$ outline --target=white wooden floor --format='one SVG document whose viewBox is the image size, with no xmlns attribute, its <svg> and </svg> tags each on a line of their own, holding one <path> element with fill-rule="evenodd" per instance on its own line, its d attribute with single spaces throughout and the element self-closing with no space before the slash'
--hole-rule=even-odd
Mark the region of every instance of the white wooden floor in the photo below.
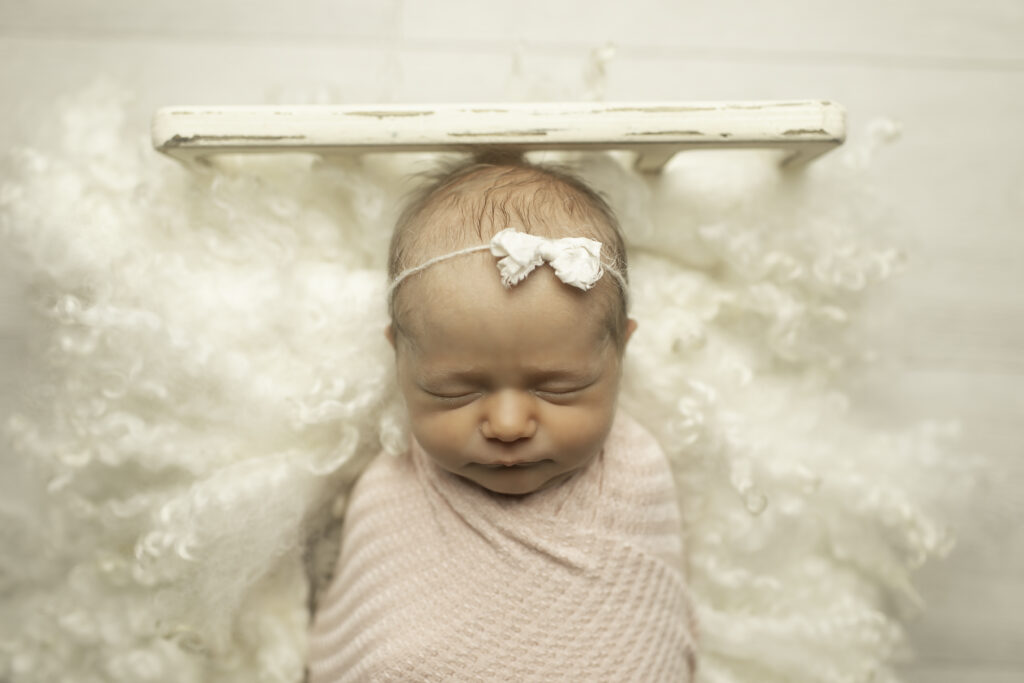
<svg viewBox="0 0 1024 683">
<path fill-rule="evenodd" d="M 857 394 L 861 405 L 882 421 L 928 416 L 962 418 L 966 449 L 991 455 L 1007 476 L 977 504 L 977 517 L 951 561 L 926 571 L 922 584 L 932 610 L 913 628 L 920 661 L 906 669 L 908 680 L 918 683 L 1007 683 L 1024 679 L 1024 536 L 1017 524 L 1024 507 L 1016 492 L 1024 482 L 1021 446 L 1024 416 L 1024 151 L 1024 3 L 1020 0 L 776 0 L 590 2 L 586 0 L 521 0 L 513 3 L 476 0 L 293 0 L 287 4 L 269 0 L 0 0 L 0 150 L 6 150 L 33 127 L 39 107 L 106 74 L 138 94 L 129 121 L 144 135 L 152 108 L 168 104 L 296 102 L 318 91 L 339 102 L 501 100 L 528 94 L 512 74 L 516 63 L 526 72 L 548 74 L 547 95 L 576 99 L 587 94 L 582 76 L 590 52 L 613 42 L 616 56 L 608 63 L 604 96 L 609 99 L 832 99 L 848 106 L 852 137 L 874 116 L 888 116 L 904 123 L 904 141 L 883 153 L 875 168 L 897 201 L 894 222 L 911 253 L 911 272 L 896 284 L 889 311 L 893 322 L 876 333 L 882 348 L 901 360 L 900 368 L 865 382 Z M 0 327 L 3 382 L 17 364 L 18 346 L 8 328 Z M 0 288 L 1 319 L 9 322 L 18 298 Z"/>
</svg>

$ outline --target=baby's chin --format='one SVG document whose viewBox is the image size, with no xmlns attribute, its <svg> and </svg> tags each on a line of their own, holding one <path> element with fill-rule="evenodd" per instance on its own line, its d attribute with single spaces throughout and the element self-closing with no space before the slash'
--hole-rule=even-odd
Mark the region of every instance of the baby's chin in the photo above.
<svg viewBox="0 0 1024 683">
<path fill-rule="evenodd" d="M 526 469 L 519 471 L 495 471 L 475 472 L 471 475 L 462 472 L 461 476 L 492 493 L 511 496 L 524 496 L 559 485 L 571 477 L 575 470 L 553 474 Z"/>
</svg>

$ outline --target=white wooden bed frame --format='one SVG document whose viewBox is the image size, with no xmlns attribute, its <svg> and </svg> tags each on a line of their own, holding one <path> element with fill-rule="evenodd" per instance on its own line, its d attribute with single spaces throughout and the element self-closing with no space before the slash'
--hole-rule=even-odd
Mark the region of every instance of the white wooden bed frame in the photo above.
<svg viewBox="0 0 1024 683">
<path fill-rule="evenodd" d="M 151 121 L 154 148 L 186 163 L 205 162 L 215 154 L 302 152 L 326 155 L 392 152 L 468 151 L 481 147 L 522 150 L 625 150 L 635 153 L 638 170 L 657 173 L 677 152 L 694 149 L 766 148 L 783 150 L 780 163 L 790 167 L 799 166 L 842 144 L 845 138 L 845 111 L 840 105 L 825 101 L 758 101 L 749 102 L 470 104 L 323 106 L 183 106 L 159 108 Z"/>
</svg>

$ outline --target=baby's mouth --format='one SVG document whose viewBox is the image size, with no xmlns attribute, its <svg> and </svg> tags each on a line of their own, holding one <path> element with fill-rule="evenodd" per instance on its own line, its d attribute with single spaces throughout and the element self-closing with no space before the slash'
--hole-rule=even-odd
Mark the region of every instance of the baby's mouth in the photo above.
<svg viewBox="0 0 1024 683">
<path fill-rule="evenodd" d="M 544 459 L 532 461 L 512 460 L 503 462 L 491 463 L 481 463 L 482 466 L 488 469 L 497 470 L 502 470 L 523 469 L 538 465 L 549 460 Z"/>
</svg>

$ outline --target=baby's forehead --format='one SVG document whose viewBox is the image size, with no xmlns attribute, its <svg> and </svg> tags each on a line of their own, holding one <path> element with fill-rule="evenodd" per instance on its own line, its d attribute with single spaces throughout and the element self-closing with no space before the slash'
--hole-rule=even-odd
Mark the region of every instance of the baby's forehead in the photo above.
<svg viewBox="0 0 1024 683">
<path fill-rule="evenodd" d="M 529 336 L 536 340 L 545 340 L 552 350 L 569 345 L 588 348 L 604 346 L 609 336 L 604 303 L 591 291 L 585 292 L 572 288 L 557 280 L 550 268 L 540 267 L 511 289 L 502 286 L 494 257 L 488 252 L 470 254 L 434 265 L 403 283 L 401 310 L 397 316 L 405 333 L 416 343 L 423 345 L 450 346 L 455 342 L 479 338 L 499 346 L 502 341 Z"/>
</svg>

